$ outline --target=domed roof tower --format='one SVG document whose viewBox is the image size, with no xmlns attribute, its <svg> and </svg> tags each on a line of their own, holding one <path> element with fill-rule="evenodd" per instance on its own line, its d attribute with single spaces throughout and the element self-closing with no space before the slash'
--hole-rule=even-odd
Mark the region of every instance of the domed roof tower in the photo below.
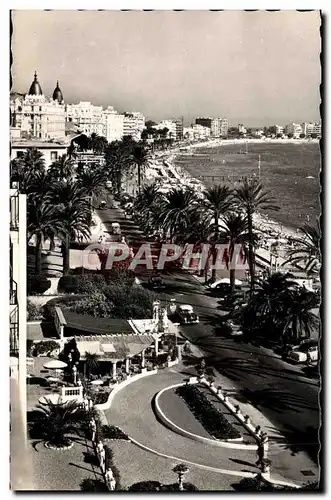
<svg viewBox="0 0 331 500">
<path fill-rule="evenodd" d="M 34 76 L 34 80 L 31 85 L 29 91 L 29 95 L 32 95 L 39 96 L 43 95 L 42 90 L 37 78 L 37 72 L 35 72 Z"/>
<path fill-rule="evenodd" d="M 64 101 L 62 92 L 60 88 L 59 87 L 59 83 L 57 80 L 57 84 L 55 89 L 53 93 L 53 98 L 54 102 L 56 100 L 60 103 L 62 103 Z"/>
</svg>

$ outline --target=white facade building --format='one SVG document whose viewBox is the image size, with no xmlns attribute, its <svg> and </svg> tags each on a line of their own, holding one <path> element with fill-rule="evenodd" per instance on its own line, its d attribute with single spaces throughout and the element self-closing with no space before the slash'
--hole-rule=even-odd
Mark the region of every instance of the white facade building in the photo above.
<svg viewBox="0 0 331 500">
<path fill-rule="evenodd" d="M 228 132 L 229 125 L 228 123 L 228 119 L 224 118 L 219 118 L 219 122 L 220 134 L 221 138 L 223 136 L 227 136 Z"/>
<path fill-rule="evenodd" d="M 275 125 L 275 127 L 276 135 L 280 135 L 279 134 L 283 135 L 285 131 L 284 126 L 279 125 Z"/>
<path fill-rule="evenodd" d="M 177 135 L 177 124 L 175 121 L 171 120 L 163 120 L 157 125 L 153 127 L 156 129 L 161 130 L 165 128 L 169 129 L 168 130 L 167 137 L 165 138 L 170 139 L 175 139 L 176 141 Z"/>
<path fill-rule="evenodd" d="M 298 138 L 301 133 L 303 133 L 302 131 L 302 127 L 300 124 L 292 123 L 285 126 L 285 133 L 286 135 L 293 134 L 294 139 L 295 138 Z"/>
<path fill-rule="evenodd" d="M 138 141 L 141 140 L 141 134 L 145 127 L 145 117 L 139 112 L 125 112 L 123 122 L 123 136 L 132 136 L 133 139 Z"/>
<path fill-rule="evenodd" d="M 35 72 L 34 80 L 30 87 L 29 93 L 23 97 L 17 97 L 10 102 L 12 132 L 16 137 L 29 138 L 35 138 L 44 140 L 55 139 L 60 139 L 65 137 L 65 108 L 62 93 L 57 82 L 57 85 L 53 93 L 53 98 L 46 98 L 43 93 Z"/>
<path fill-rule="evenodd" d="M 104 134 L 108 142 L 111 142 L 117 140 L 121 140 L 124 134 L 124 115 L 119 113 L 115 110 L 113 106 L 108 106 L 108 108 L 103 111 Z"/>
<path fill-rule="evenodd" d="M 103 110 L 102 106 L 95 106 L 90 102 L 86 102 L 82 101 L 77 104 L 66 104 L 66 120 L 75 124 L 79 129 L 83 133 L 89 136 L 93 133 L 100 135 L 104 135 L 104 123 Z"/>
<path fill-rule="evenodd" d="M 55 142 L 32 140 L 12 140 L 11 145 L 11 150 L 10 155 L 11 160 L 21 157 L 29 148 L 35 148 L 44 155 L 46 169 L 54 162 L 67 153 L 67 148 L 71 142 L 68 140 L 59 142 Z"/>
<path fill-rule="evenodd" d="M 321 135 L 321 122 L 305 122 L 301 124 L 302 128 L 302 133 L 309 137 L 312 134 L 316 134 L 319 138 Z"/>
</svg>

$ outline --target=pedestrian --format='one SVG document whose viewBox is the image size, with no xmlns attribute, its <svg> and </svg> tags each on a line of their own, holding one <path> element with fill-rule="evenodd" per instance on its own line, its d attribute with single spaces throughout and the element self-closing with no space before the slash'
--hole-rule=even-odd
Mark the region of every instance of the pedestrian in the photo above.
<svg viewBox="0 0 331 500">
<path fill-rule="evenodd" d="M 261 440 L 258 446 L 257 452 L 258 460 L 256 461 L 256 465 L 258 466 L 262 465 L 265 455 L 264 443 Z"/>
</svg>

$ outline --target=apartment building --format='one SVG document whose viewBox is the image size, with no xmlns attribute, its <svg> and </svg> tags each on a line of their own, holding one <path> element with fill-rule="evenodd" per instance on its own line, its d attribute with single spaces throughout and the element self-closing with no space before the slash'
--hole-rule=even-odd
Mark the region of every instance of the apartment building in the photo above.
<svg viewBox="0 0 331 500">
<path fill-rule="evenodd" d="M 139 112 L 125 112 L 123 122 L 123 136 L 132 136 L 133 139 L 139 141 L 141 138 L 141 134 L 145 127 L 145 117 Z"/>
<path fill-rule="evenodd" d="M 284 126 L 279 125 L 275 125 L 275 131 L 276 135 L 283 135 L 285 131 L 285 130 Z"/>
<path fill-rule="evenodd" d="M 228 119 L 224 118 L 219 118 L 219 124 L 220 132 L 220 136 L 223 137 L 227 136 L 228 132 L 229 125 L 228 123 Z"/>
<path fill-rule="evenodd" d="M 312 135 L 310 134 L 316 134 L 319 138 L 321 135 L 322 130 L 322 126 L 321 122 L 303 122 L 301 126 L 302 128 L 302 133 L 303 133 L 308 137 Z"/>
<path fill-rule="evenodd" d="M 167 127 L 168 131 L 166 139 L 172 139 L 176 140 L 177 138 L 177 125 L 176 121 L 172 120 L 163 120 L 153 128 L 160 130 L 161 130 Z"/>
<path fill-rule="evenodd" d="M 26 351 L 26 323 L 27 319 L 26 308 L 27 297 L 26 292 L 26 268 L 27 264 L 26 245 L 26 195 L 19 194 L 17 188 L 13 186 L 10 190 L 10 275 L 9 286 L 10 290 L 9 335 L 10 357 L 10 447 L 11 479 L 11 490 L 25 490 L 30 489 L 31 475 L 29 468 L 27 441 L 27 398 L 26 389 L 27 371 L 26 366 L 27 362 Z"/>
<path fill-rule="evenodd" d="M 83 133 L 89 136 L 93 133 L 100 135 L 104 135 L 104 126 L 103 107 L 94 105 L 90 102 L 81 101 L 77 104 L 67 104 L 65 114 L 67 122 L 71 122 L 75 124 L 79 129 Z"/>
<path fill-rule="evenodd" d="M 117 112 L 113 106 L 108 106 L 108 108 L 103 111 L 104 129 L 104 134 L 108 142 L 116 141 L 117 140 L 121 140 L 124 134 L 124 115 Z"/>
<path fill-rule="evenodd" d="M 213 137 L 219 137 L 220 135 L 220 120 L 219 118 L 205 117 L 197 117 L 195 121 L 196 125 L 199 125 L 210 129 L 210 135 Z"/>
<path fill-rule="evenodd" d="M 293 122 L 285 126 L 285 134 L 287 135 L 292 134 L 294 138 L 298 138 L 303 131 L 302 130 L 302 126 L 299 124 Z"/>
<path fill-rule="evenodd" d="M 30 148 L 35 148 L 44 155 L 46 169 L 54 162 L 67 153 L 67 148 L 71 142 L 68 138 L 62 141 L 46 141 L 34 140 L 12 139 L 11 144 L 11 150 L 10 154 L 12 160 L 19 158 Z"/>
</svg>

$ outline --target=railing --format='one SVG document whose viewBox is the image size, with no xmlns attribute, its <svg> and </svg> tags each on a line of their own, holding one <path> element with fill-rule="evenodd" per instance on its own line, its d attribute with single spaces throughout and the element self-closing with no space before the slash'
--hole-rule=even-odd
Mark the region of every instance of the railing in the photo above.
<svg viewBox="0 0 331 500">
<path fill-rule="evenodd" d="M 17 231 L 19 227 L 19 199 L 18 192 L 10 196 L 10 230 L 15 231 Z"/>
<path fill-rule="evenodd" d="M 19 334 L 18 313 L 18 307 L 16 307 L 14 311 L 10 314 L 10 356 L 18 356 L 19 350 Z"/>
<path fill-rule="evenodd" d="M 11 279 L 10 282 L 10 305 L 16 305 L 17 303 L 17 284 L 15 280 Z"/>
</svg>

